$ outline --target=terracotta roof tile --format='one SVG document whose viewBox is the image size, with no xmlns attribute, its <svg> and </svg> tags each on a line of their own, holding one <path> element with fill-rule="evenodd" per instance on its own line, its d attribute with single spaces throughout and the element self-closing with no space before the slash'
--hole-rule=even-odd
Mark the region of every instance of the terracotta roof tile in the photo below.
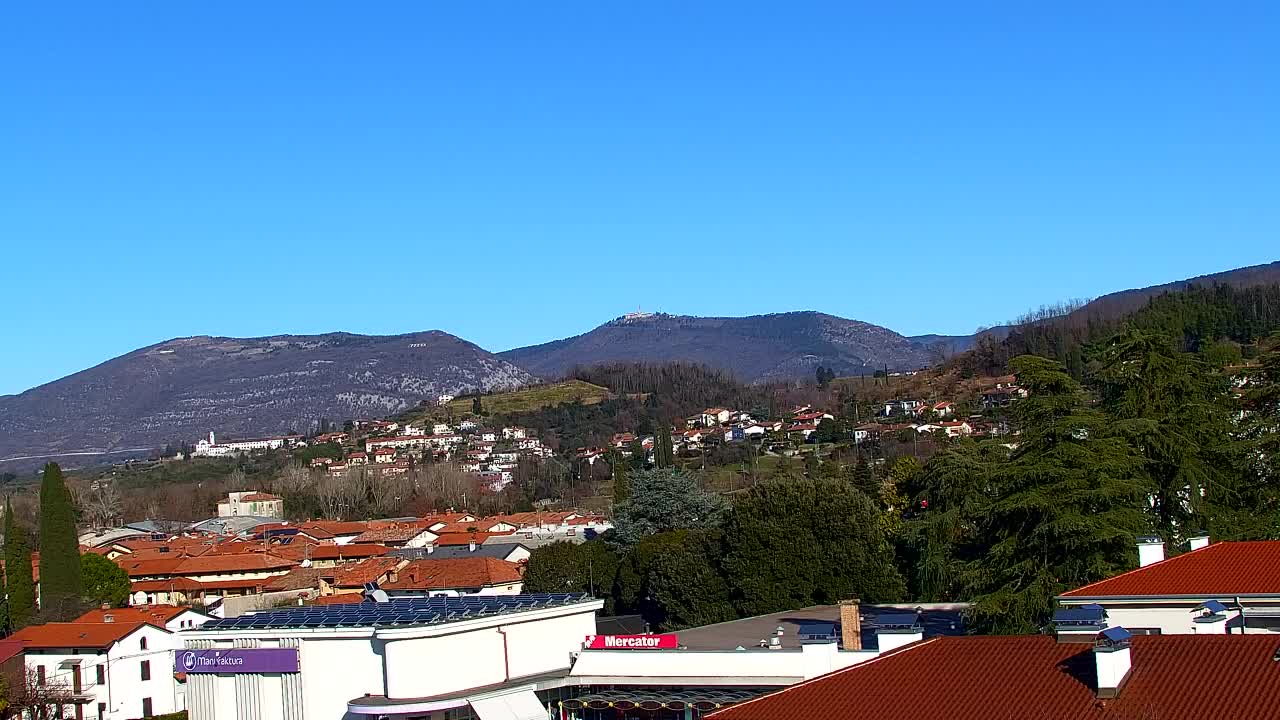
<svg viewBox="0 0 1280 720">
<path fill-rule="evenodd" d="M 437 590 L 463 588 L 476 588 L 522 582 L 522 577 L 519 564 L 490 557 L 467 557 L 454 559 L 423 559 L 412 561 L 398 571 L 396 581 L 381 584 L 384 590 Z"/>
<path fill-rule="evenodd" d="M 368 559 L 331 569 L 333 579 L 331 583 L 334 587 L 359 587 L 367 583 L 376 581 L 383 576 L 391 572 L 404 561 L 400 558 L 388 557 L 379 557 Z M 327 570 L 325 574 L 331 571 Z"/>
<path fill-rule="evenodd" d="M 52 623 L 24 628 L 10 636 L 10 640 L 23 642 L 26 648 L 105 648 L 129 635 L 144 625 L 152 625 L 152 623 L 134 621 L 121 623 L 85 623 L 79 622 L 61 623 Z"/>
<path fill-rule="evenodd" d="M 1280 595 L 1280 541 L 1240 541 L 1218 543 L 1064 593 L 1063 598 L 1135 596 L 1197 596 Z"/>
<path fill-rule="evenodd" d="M 106 622 L 105 617 L 110 616 L 115 623 L 140 622 L 148 622 L 162 626 L 191 608 L 168 605 L 139 605 L 125 608 L 96 609 L 88 611 L 75 620 L 79 623 L 101 623 Z"/>
<path fill-rule="evenodd" d="M 1052 718 L 1056 720 L 1204 720 L 1259 720 L 1276 718 L 1280 700 L 1280 665 L 1272 658 L 1280 644 L 1280 638 L 1264 635 L 1170 635 L 1134 637 L 1132 646 L 1133 670 L 1116 698 L 1103 701 L 1096 698 L 1096 672 L 1090 643 L 1057 643 L 1052 636 L 975 637 L 938 637 L 711 714 L 712 720 L 776 720 L 783 717 L 810 720 L 991 720 L 997 718 Z"/>
</svg>

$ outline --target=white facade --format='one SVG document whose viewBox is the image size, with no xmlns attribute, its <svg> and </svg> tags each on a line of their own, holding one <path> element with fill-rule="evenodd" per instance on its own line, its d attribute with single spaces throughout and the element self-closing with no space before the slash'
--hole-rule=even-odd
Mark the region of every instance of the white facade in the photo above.
<svg viewBox="0 0 1280 720">
<path fill-rule="evenodd" d="M 26 668 L 38 677 L 43 672 L 46 683 L 69 689 L 83 701 L 83 717 L 89 720 L 127 720 L 143 717 L 147 709 L 154 715 L 176 712 L 185 709 L 184 690 L 175 679 L 173 655 L 176 639 L 174 633 L 149 625 L 142 625 L 104 650 L 83 648 L 37 649 L 27 648 L 23 655 Z M 64 707 L 64 717 L 76 718 L 74 707 Z M 77 674 L 80 690 L 76 693 Z"/>
<path fill-rule="evenodd" d="M 190 720 L 338 720 L 362 716 L 417 717 L 443 720 L 446 710 L 465 708 L 471 701 L 466 692 L 501 684 L 517 685 L 525 678 L 559 671 L 567 675 L 573 653 L 579 650 L 585 637 L 595 633 L 595 612 L 603 607 L 603 601 L 587 600 L 575 604 L 503 613 L 443 624 L 394 627 L 298 628 L 195 630 L 182 633 L 189 649 L 276 647 L 297 647 L 300 667 L 299 673 L 190 674 Z"/>
</svg>

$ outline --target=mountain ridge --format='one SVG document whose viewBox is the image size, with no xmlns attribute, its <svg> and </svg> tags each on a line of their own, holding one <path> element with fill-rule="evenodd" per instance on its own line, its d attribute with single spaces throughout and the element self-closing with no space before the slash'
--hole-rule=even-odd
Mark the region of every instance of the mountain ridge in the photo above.
<svg viewBox="0 0 1280 720">
<path fill-rule="evenodd" d="M 73 374 L 14 395 L 0 396 L 0 460 L 15 455 L 55 454 L 86 451 L 106 453 L 121 448 L 189 441 L 213 429 L 226 437 L 258 435 L 303 428 L 323 418 L 336 420 L 364 416 L 383 417 L 444 393 L 515 388 L 536 380 L 529 373 L 462 339 L 438 330 L 383 336 L 338 332 L 313 335 L 278 335 L 244 338 L 201 335 L 173 338 L 138 349 Z"/>
<path fill-rule="evenodd" d="M 929 349 L 885 327 L 810 310 L 735 317 L 695 316 L 658 313 L 631 313 L 608 321 L 583 334 L 497 353 L 501 357 L 539 376 L 550 379 L 565 375 L 572 367 L 619 361 L 665 362 L 674 361 L 698 362 L 729 371 L 745 383 L 811 377 L 818 366 L 828 367 L 841 374 L 853 374 L 881 369 L 915 369 L 930 363 Z"/>
</svg>

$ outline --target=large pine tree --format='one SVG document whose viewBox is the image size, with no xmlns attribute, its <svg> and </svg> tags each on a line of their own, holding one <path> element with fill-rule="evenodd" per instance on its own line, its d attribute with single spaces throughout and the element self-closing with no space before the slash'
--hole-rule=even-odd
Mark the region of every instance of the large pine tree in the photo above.
<svg viewBox="0 0 1280 720">
<path fill-rule="evenodd" d="M 5 584 L 7 592 L 7 623 L 9 631 L 16 630 L 28 625 L 36 611 L 35 590 L 33 577 L 30 536 L 24 527 L 15 521 L 10 503 L 6 500 L 4 526 L 4 546 Z"/>
<path fill-rule="evenodd" d="M 1150 489 L 1143 471 L 1143 462 L 1124 439 L 1113 436 L 1104 416 L 1085 406 L 1082 390 L 1060 364 L 1040 357 L 1024 356 L 1011 360 L 1011 367 L 1030 394 L 1015 407 L 1023 432 L 1008 460 L 994 465 L 985 484 L 990 496 L 978 515 L 978 523 L 968 541 L 985 552 L 972 552 L 961 574 L 962 593 L 975 601 L 970 613 L 973 626 L 984 633 L 1033 633 L 1050 616 L 1054 597 L 1064 591 L 1103 578 L 1130 567 L 1135 538 L 1150 527 L 1143 508 Z"/>
<path fill-rule="evenodd" d="M 82 592 L 81 571 L 74 508 L 60 468 L 55 462 L 45 465 L 41 488 L 40 533 L 41 607 L 44 615 L 50 619 L 69 619 L 78 609 Z"/>
<path fill-rule="evenodd" d="M 1237 506 L 1237 474 L 1231 471 L 1230 447 L 1232 426 L 1226 400 L 1227 381 L 1193 354 L 1179 351 L 1168 337 L 1139 330 L 1129 330 L 1106 343 L 1097 354 L 1101 364 L 1097 377 L 1101 387 L 1102 406 L 1114 421 L 1113 427 L 1144 460 L 1144 470 L 1153 490 L 1155 528 L 1164 538 L 1174 544 L 1204 529 L 1216 514 L 1215 505 L 1227 509 Z"/>
</svg>

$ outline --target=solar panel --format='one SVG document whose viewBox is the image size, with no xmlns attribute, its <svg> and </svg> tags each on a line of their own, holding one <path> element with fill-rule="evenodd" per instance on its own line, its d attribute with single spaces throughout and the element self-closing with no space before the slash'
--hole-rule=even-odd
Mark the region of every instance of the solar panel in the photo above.
<svg viewBox="0 0 1280 720">
<path fill-rule="evenodd" d="M 1132 635 L 1125 629 L 1121 627 L 1113 627 L 1103 630 L 1101 633 L 1102 638 L 1111 643 L 1116 644 L 1122 643 L 1131 639 Z"/>
<path fill-rule="evenodd" d="M 250 628 L 323 627 L 367 626 L 380 624 L 413 625 L 428 625 L 557 605 L 568 605 L 592 600 L 587 594 L 540 594 L 494 597 L 466 596 L 462 597 L 392 598 L 386 602 L 364 603 L 336 606 L 305 606 L 262 611 L 252 615 L 212 620 L 201 627 L 206 630 L 221 630 Z"/>
<path fill-rule="evenodd" d="M 1105 611 L 1101 606 L 1089 605 L 1076 608 L 1067 608 L 1058 610 L 1054 613 L 1053 622 L 1057 625 L 1102 625 L 1105 621 Z"/>
<path fill-rule="evenodd" d="M 886 613 L 878 616 L 877 622 L 880 627 L 887 628 L 909 628 L 918 625 L 916 613 Z"/>
</svg>

